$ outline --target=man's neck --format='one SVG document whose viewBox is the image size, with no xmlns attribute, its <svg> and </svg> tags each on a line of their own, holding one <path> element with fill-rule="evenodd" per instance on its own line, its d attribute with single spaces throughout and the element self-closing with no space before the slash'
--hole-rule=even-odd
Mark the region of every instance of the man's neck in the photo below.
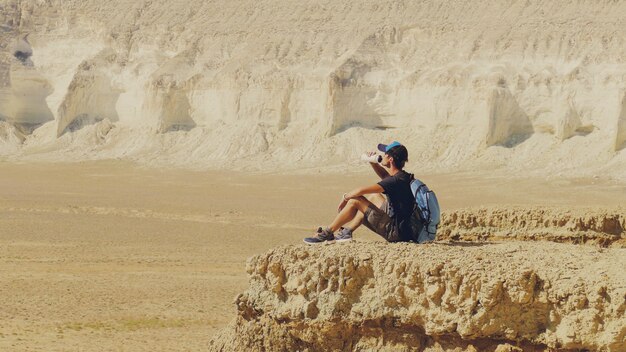
<svg viewBox="0 0 626 352">
<path fill-rule="evenodd" d="M 393 176 L 399 172 L 403 170 L 396 168 L 392 163 L 392 166 L 390 167 L 388 172 L 390 176 Z"/>
</svg>

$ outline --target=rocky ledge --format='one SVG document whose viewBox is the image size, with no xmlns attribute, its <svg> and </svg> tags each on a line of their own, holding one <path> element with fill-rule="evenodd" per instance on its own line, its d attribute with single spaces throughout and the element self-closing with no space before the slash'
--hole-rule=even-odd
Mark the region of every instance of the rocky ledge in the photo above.
<svg viewBox="0 0 626 352">
<path fill-rule="evenodd" d="M 434 243 L 423 245 L 356 241 L 351 243 L 310 247 L 293 245 L 280 247 L 248 260 L 249 289 L 236 298 L 237 316 L 233 323 L 215 336 L 209 346 L 212 351 L 459 351 L 533 351 L 576 350 L 626 351 L 626 249 L 583 246 L 546 242 L 462 243 Z"/>
<path fill-rule="evenodd" d="M 549 241 L 561 243 L 582 244 L 605 247 L 626 248 L 626 209 L 622 207 L 600 209 L 594 208 L 532 207 L 509 206 L 473 208 L 460 209 L 443 214 L 442 220 L 438 233 L 438 239 L 461 241 Z"/>
</svg>

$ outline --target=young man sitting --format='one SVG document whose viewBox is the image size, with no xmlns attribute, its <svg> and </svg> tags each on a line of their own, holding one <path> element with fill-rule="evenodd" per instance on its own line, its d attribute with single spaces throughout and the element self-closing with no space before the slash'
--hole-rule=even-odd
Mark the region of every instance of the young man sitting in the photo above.
<svg viewBox="0 0 626 352">
<path fill-rule="evenodd" d="M 411 191 L 410 184 L 414 176 L 403 170 L 405 163 L 408 159 L 408 151 L 400 142 L 395 141 L 389 145 L 379 144 L 378 149 L 385 153 L 380 164 L 372 161 L 371 165 L 376 174 L 382 179 L 376 184 L 356 189 L 343 195 L 343 199 L 339 206 L 339 214 L 327 228 L 320 227 L 313 237 L 304 238 L 304 242 L 308 244 L 318 244 L 338 242 L 344 242 L 352 240 L 352 232 L 362 224 L 390 242 L 409 241 L 413 239 L 410 217 L 411 217 L 415 206 L 415 199 Z"/>
</svg>

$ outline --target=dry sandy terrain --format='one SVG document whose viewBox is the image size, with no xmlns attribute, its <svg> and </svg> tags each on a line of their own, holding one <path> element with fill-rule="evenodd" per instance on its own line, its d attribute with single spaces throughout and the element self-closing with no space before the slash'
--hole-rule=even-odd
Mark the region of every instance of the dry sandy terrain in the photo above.
<svg viewBox="0 0 626 352">
<path fill-rule="evenodd" d="M 376 181 L 367 165 L 358 164 L 360 154 L 378 142 L 401 141 L 411 153 L 409 171 L 421 163 L 419 177 L 438 193 L 445 215 L 440 240 L 549 240 L 568 257 L 573 243 L 586 243 L 586 249 L 601 245 L 612 254 L 624 250 L 626 193 L 626 41 L 626 1 L 376 0 L 324 0 L 296 1 L 272 0 L 143 0 L 0 0 L 0 303 L 0 351 L 9 350 L 202 350 L 213 336 L 235 318 L 234 296 L 247 288 L 245 259 L 281 244 L 301 244 L 302 237 L 330 221 L 342 192 Z M 359 231 L 357 241 L 380 241 L 376 236 Z M 374 253 L 380 243 L 367 244 Z M 267 301 L 250 299 L 253 306 Z"/>
<path fill-rule="evenodd" d="M 246 288 L 245 259 L 281 244 L 299 244 L 303 236 L 332 217 L 339 195 L 352 188 L 375 181 L 373 174 L 363 167 L 351 175 L 321 173 L 304 175 L 254 174 L 147 169 L 121 162 L 66 164 L 0 164 L 0 302 L 0 350 L 90 351 L 105 350 L 133 351 L 148 350 L 200 350 L 206 348 L 210 337 L 235 317 L 234 296 Z M 626 204 L 626 186 L 599 179 L 551 180 L 526 178 L 518 179 L 491 173 L 423 175 L 422 179 L 438 192 L 444 210 L 485 205 L 601 206 L 612 207 Z M 358 241 L 377 241 L 377 237 L 362 230 L 357 233 Z"/>
</svg>

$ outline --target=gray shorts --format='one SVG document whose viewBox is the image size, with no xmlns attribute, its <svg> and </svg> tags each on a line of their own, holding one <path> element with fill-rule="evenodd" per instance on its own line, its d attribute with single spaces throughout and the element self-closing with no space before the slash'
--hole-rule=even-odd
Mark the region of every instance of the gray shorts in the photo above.
<svg viewBox="0 0 626 352">
<path fill-rule="evenodd" d="M 392 218 L 388 214 L 388 209 L 389 209 L 387 201 L 382 204 L 380 209 L 373 205 L 369 206 L 364 215 L 363 225 L 384 238 L 390 242 L 395 242 L 400 241 L 399 230 Z"/>
</svg>

